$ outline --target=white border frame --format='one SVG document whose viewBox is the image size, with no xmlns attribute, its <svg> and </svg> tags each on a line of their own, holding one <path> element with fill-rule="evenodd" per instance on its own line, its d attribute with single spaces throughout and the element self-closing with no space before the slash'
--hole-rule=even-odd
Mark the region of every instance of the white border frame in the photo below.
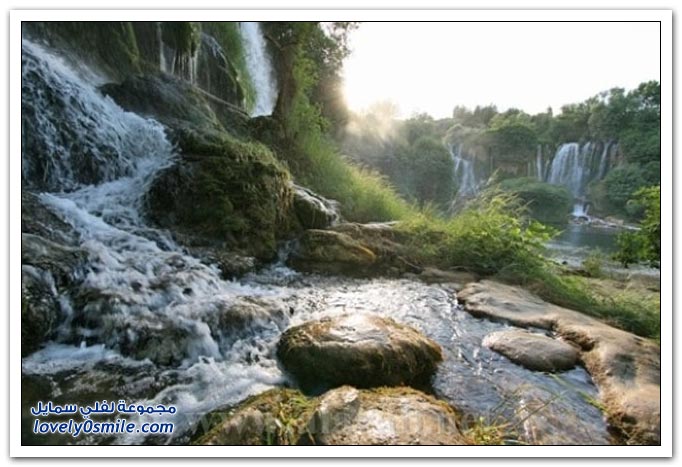
<svg viewBox="0 0 682 467">
<path fill-rule="evenodd" d="M 671 10 L 410 10 L 102 10 L 10 10 L 9 52 L 10 130 L 9 216 L 10 392 L 10 456 L 15 457 L 402 457 L 672 457 L 672 386 L 673 382 L 672 269 L 672 204 L 673 196 L 672 95 L 673 35 Z M 395 446 L 388 447 L 366 446 L 257 447 L 231 446 L 220 447 L 162 446 L 21 446 L 20 426 L 21 422 L 20 389 L 21 382 L 20 327 L 20 297 L 21 277 L 18 273 L 21 263 L 20 246 L 21 132 L 21 21 L 59 21 L 82 20 L 101 21 L 162 20 L 198 21 L 208 19 L 226 21 L 267 21 L 271 20 L 310 21 L 626 21 L 661 21 L 661 186 L 662 190 L 661 337 L 661 412 L 662 446 L 587 446 L 583 447 L 535 446 L 472 447 L 450 446 L 435 447 Z"/>
</svg>

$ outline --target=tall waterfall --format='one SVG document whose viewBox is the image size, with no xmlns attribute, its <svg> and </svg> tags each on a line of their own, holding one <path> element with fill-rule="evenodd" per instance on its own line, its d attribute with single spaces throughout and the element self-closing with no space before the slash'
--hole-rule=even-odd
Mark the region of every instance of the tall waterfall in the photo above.
<svg viewBox="0 0 682 467">
<path fill-rule="evenodd" d="M 587 212 L 585 201 L 588 184 L 593 181 L 602 179 L 606 174 L 612 163 L 611 158 L 616 145 L 608 142 L 601 145 L 591 142 L 581 144 L 573 142 L 561 145 L 558 149 L 551 164 L 547 178 L 547 182 L 566 186 L 573 195 L 576 201 L 573 216 L 585 216 Z"/>
<path fill-rule="evenodd" d="M 254 106 L 251 112 L 251 116 L 271 115 L 276 103 L 278 91 L 275 75 L 267 49 L 265 40 L 259 23 L 255 22 L 244 22 L 240 24 L 240 32 L 244 43 L 246 55 L 246 64 L 256 93 Z"/>
<path fill-rule="evenodd" d="M 458 197 L 469 197 L 475 195 L 478 191 L 478 186 L 475 174 L 473 161 L 466 158 L 462 151 L 463 145 L 460 144 L 450 146 L 450 152 L 454 165 L 453 174 L 453 178 L 457 188 L 457 193 Z"/>
</svg>

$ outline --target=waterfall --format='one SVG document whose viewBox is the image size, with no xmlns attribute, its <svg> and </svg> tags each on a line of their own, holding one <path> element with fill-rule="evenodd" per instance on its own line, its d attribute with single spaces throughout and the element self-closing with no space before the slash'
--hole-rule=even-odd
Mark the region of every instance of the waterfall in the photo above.
<svg viewBox="0 0 682 467">
<path fill-rule="evenodd" d="M 466 159 L 462 152 L 462 144 L 450 146 L 450 153 L 454 164 L 453 175 L 454 182 L 457 187 L 457 197 L 470 197 L 475 195 L 478 191 L 478 186 L 476 180 L 473 161 Z"/>
<path fill-rule="evenodd" d="M 103 97 L 92 85 L 82 86 L 83 81 L 58 57 L 48 54 L 44 48 L 27 40 L 22 40 L 22 181 L 27 188 L 36 188 L 57 191 L 68 191 L 84 184 L 99 183 L 130 175 L 139 169 L 150 155 L 166 151 L 171 147 L 165 140 L 164 131 L 160 125 L 131 113 L 122 111 L 111 99 Z"/>
<path fill-rule="evenodd" d="M 270 351 L 256 340 L 233 347 L 235 339 L 228 330 L 222 331 L 222 339 L 212 332 L 221 313 L 225 314 L 241 295 L 258 296 L 269 294 L 265 289 L 223 281 L 217 267 L 204 265 L 196 258 L 189 256 L 163 232 L 146 226 L 142 212 L 143 197 L 156 174 L 173 163 L 173 147 L 159 123 L 124 111 L 46 49 L 25 40 L 22 44 L 22 104 L 32 111 L 26 117 L 32 121 L 30 133 L 22 132 L 22 168 L 25 181 L 24 188 L 36 187 L 46 190 L 39 198 L 76 231 L 89 260 L 83 280 L 73 298 L 83 295 L 90 298 L 79 306 L 72 307 L 84 326 L 73 328 L 56 343 L 49 345 L 37 358 L 52 360 L 85 352 L 98 358 L 109 353 L 95 349 L 111 349 L 123 353 L 122 363 L 142 355 L 156 363 L 180 365 L 196 375 L 197 381 L 190 397 L 186 388 L 176 395 L 164 395 L 184 407 L 187 414 L 198 414 L 214 408 L 218 399 L 239 401 L 252 392 L 280 381 L 282 377 L 271 358 L 262 365 L 245 366 L 245 362 Z M 97 176 L 84 177 L 82 165 Z M 278 325 L 263 323 L 279 334 Z M 143 349 L 155 341 L 154 348 Z M 37 143 L 43 152 L 34 150 Z M 236 311 L 232 319 L 240 319 Z"/>
<path fill-rule="evenodd" d="M 244 22 L 240 24 L 240 31 L 243 41 L 246 54 L 246 63 L 248 71 L 256 93 L 254 106 L 251 112 L 251 116 L 259 116 L 272 114 L 277 98 L 278 91 L 274 72 L 266 46 L 265 39 L 261 30 L 260 24 L 256 22 Z"/>
<path fill-rule="evenodd" d="M 539 181 L 543 181 L 544 180 L 542 155 L 542 146 L 538 144 L 537 148 L 536 157 L 536 175 Z"/>
<path fill-rule="evenodd" d="M 591 182 L 602 179 L 606 174 L 609 168 L 609 160 L 612 149 L 615 145 L 608 142 L 603 143 L 601 152 L 597 143 L 587 142 L 582 145 L 573 142 L 561 145 L 558 149 L 550 166 L 547 181 L 553 184 L 563 185 L 569 190 L 576 200 L 573 216 L 583 217 L 587 216 L 587 207 L 585 203 L 585 199 L 587 192 L 587 187 Z"/>
<path fill-rule="evenodd" d="M 567 371 L 576 389 L 572 390 L 545 373 L 531 371 L 499 357 L 480 345 L 485 336 L 507 325 L 478 319 L 464 312 L 450 290 L 408 279 L 356 279 L 299 274 L 281 265 L 232 281 L 222 280 L 219 269 L 188 254 L 165 232 L 146 224 L 142 201 L 157 174 L 174 163 L 175 152 L 160 123 L 123 110 L 67 65 L 53 52 L 28 41 L 22 41 L 22 188 L 41 192 L 38 199 L 72 228 L 86 259 L 78 280 L 59 290 L 59 302 L 70 316 L 53 340 L 22 359 L 22 383 L 51 397 L 64 396 L 71 403 L 91 402 L 97 396 L 144 405 L 174 405 L 178 410 L 161 421 L 174 423 L 174 434 L 168 438 L 129 433 L 113 440 L 83 434 L 77 443 L 187 443 L 189 431 L 210 411 L 234 404 L 274 386 L 294 385 L 278 364 L 275 350 L 280 336 L 287 328 L 311 320 L 337 316 L 347 312 L 380 314 L 421 330 L 443 348 L 444 360 L 434 381 L 434 390 L 447 401 L 474 415 L 487 414 L 496 407 L 509 407 L 509 417 L 515 417 L 530 403 L 552 410 L 541 412 L 549 442 L 606 443 L 608 434 L 600 411 L 585 402 L 585 394 L 595 398 L 599 395 L 584 368 Z M 460 147 L 452 153 L 464 192 L 476 191 L 473 163 L 463 156 Z M 152 421 L 136 413 L 128 418 L 135 423 Z M 24 382 L 24 376 L 32 378 L 39 382 Z"/>
</svg>

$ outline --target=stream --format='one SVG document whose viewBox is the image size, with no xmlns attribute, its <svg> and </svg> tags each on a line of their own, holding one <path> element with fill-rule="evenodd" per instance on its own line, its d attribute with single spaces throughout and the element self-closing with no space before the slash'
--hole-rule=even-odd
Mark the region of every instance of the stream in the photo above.
<svg viewBox="0 0 682 467">
<path fill-rule="evenodd" d="M 301 274 L 279 263 L 235 281 L 222 280 L 217 267 L 206 265 L 175 243 L 169 233 L 146 225 L 142 211 L 142 198 L 156 173 L 173 162 L 175 154 L 159 123 L 120 109 L 55 54 L 25 39 L 22 43 L 22 102 L 40 118 L 34 125 L 34 137 L 51 156 L 35 160 L 22 150 L 24 185 L 42 185 L 40 200 L 74 229 L 88 258 L 81 283 L 58 298 L 65 318 L 54 340 L 22 359 L 22 441 L 27 444 L 80 443 L 183 443 L 204 414 L 276 386 L 296 386 L 276 361 L 275 348 L 280 334 L 291 326 L 340 313 L 375 313 L 414 327 L 441 345 L 445 355 L 433 382 L 434 393 L 468 415 L 510 424 L 518 433 L 520 442 L 546 444 L 609 444 L 611 440 L 604 417 L 594 402 L 600 395 L 583 367 L 553 375 L 527 370 L 482 346 L 484 336 L 507 326 L 471 317 L 458 303 L 454 289 L 403 279 L 354 279 Z M 89 403 L 103 399 L 177 406 L 177 413 L 167 418 L 176 424 L 172 437 L 148 436 L 137 433 L 119 437 L 64 437 L 31 434 L 29 408 L 38 399 L 66 403 Z"/>
</svg>

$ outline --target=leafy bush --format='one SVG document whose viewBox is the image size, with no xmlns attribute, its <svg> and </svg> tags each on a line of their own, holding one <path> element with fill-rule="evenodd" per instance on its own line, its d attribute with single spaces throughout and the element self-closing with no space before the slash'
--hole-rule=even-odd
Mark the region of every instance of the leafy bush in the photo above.
<svg viewBox="0 0 682 467">
<path fill-rule="evenodd" d="M 407 232 L 413 255 L 424 262 L 445 267 L 456 267 L 487 275 L 513 270 L 522 270 L 542 266 L 543 260 L 541 254 L 544 249 L 544 243 L 552 236 L 552 230 L 534 221 L 525 222 L 524 209 L 518 199 L 511 195 L 499 193 L 489 193 L 471 203 L 455 217 L 446 220 L 424 213 L 403 223 L 400 228 Z"/>
<path fill-rule="evenodd" d="M 540 222 L 556 224 L 565 223 L 567 220 L 572 208 L 572 196 L 565 187 L 542 182 L 532 178 L 513 178 L 504 180 L 499 183 L 499 188 L 516 196 L 528 206 L 530 216 Z"/>
<path fill-rule="evenodd" d="M 582 267 L 586 274 L 590 277 L 597 278 L 603 276 L 604 272 L 603 268 L 606 258 L 604 254 L 597 250 L 597 251 L 590 253 L 588 257 L 582 262 Z"/>
<path fill-rule="evenodd" d="M 645 262 L 654 267 L 659 267 L 660 261 L 661 228 L 660 219 L 660 185 L 658 186 L 641 189 L 635 194 L 635 202 L 644 207 L 644 217 L 640 225 L 640 230 L 636 232 L 626 232 L 619 235 L 617 239 L 618 251 L 614 256 L 625 267 L 636 262 Z"/>
<path fill-rule="evenodd" d="M 634 198 L 637 191 L 643 187 L 658 183 L 660 163 L 652 163 L 645 166 L 637 164 L 628 164 L 617 167 L 609 172 L 603 180 L 590 188 L 590 197 L 599 213 L 610 213 L 624 216 L 635 220 L 639 213 L 635 206 L 628 207 L 628 202 Z"/>
</svg>

